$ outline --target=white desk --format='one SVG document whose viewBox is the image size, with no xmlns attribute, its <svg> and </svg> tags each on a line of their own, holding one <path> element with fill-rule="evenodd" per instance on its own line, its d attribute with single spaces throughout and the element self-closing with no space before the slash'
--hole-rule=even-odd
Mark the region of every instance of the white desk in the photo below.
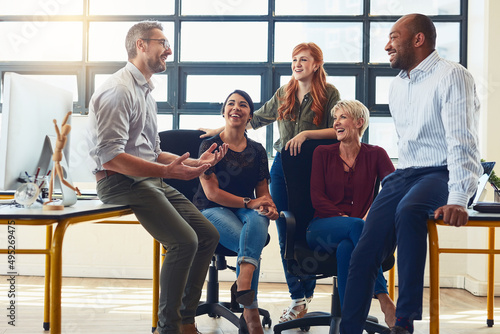
<svg viewBox="0 0 500 334">
<path fill-rule="evenodd" d="M 41 206 L 30 208 L 18 208 L 10 206 L 0 206 L 0 224 L 14 227 L 17 225 L 46 226 L 46 249 L 15 249 L 15 254 L 46 254 L 45 279 L 44 327 L 47 331 L 50 325 L 51 333 L 61 334 L 61 296 L 62 274 L 62 248 L 64 236 L 67 228 L 71 225 L 84 222 L 124 224 L 137 224 L 137 220 L 120 220 L 102 221 L 108 218 L 132 214 L 132 210 L 128 206 L 103 204 L 100 200 L 82 200 L 72 206 L 60 211 L 44 211 Z M 12 253 L 13 248 L 0 250 L 0 253 Z M 14 264 L 10 275 L 18 275 Z M 159 266 L 158 257 L 154 261 Z M 52 228 L 56 226 L 54 234 Z M 160 252 L 155 250 L 156 255 Z"/>
</svg>

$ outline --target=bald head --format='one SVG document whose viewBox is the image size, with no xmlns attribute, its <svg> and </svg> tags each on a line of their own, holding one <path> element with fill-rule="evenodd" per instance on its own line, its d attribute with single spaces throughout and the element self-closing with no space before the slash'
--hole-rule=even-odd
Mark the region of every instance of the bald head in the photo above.
<svg viewBox="0 0 500 334">
<path fill-rule="evenodd" d="M 437 34 L 434 24 L 430 18 L 425 15 L 421 14 L 410 14 L 402 17 L 398 20 L 404 22 L 405 27 L 409 31 L 411 35 L 416 36 L 419 32 L 423 34 L 425 38 L 425 42 L 428 48 L 433 51 L 435 48 Z"/>
</svg>

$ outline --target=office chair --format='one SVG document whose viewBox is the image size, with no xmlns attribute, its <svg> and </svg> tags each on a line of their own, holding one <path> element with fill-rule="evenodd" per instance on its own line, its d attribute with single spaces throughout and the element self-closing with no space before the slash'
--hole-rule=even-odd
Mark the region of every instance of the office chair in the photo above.
<svg viewBox="0 0 500 334">
<path fill-rule="evenodd" d="M 227 265 L 226 256 L 236 257 L 238 254 L 230 250 L 219 244 L 216 249 L 208 272 L 207 291 L 207 298 L 205 302 L 200 302 L 197 309 L 196 316 L 206 314 L 213 318 L 223 317 L 239 328 L 239 318 L 235 313 L 243 313 L 243 307 L 232 308 L 230 302 L 219 302 L 219 292 L 218 271 L 228 268 L 234 271 L 237 269 Z M 199 136 L 205 132 L 194 130 L 167 130 L 159 133 L 162 151 L 169 152 L 180 155 L 189 152 L 191 158 L 198 158 L 199 146 L 203 140 Z M 187 199 L 192 200 L 198 188 L 200 179 L 196 178 L 192 180 L 186 181 L 175 179 L 165 179 L 165 182 L 173 187 L 183 194 Z M 259 313 L 263 316 L 262 325 L 270 328 L 272 323 L 269 312 L 263 309 L 259 309 Z M 269 235 L 268 240 L 266 244 L 269 242 Z"/>
<path fill-rule="evenodd" d="M 334 249 L 333 253 L 321 252 L 309 248 L 306 239 L 306 229 L 314 214 L 314 209 L 311 202 L 310 193 L 310 179 L 314 149 L 319 145 L 333 144 L 337 140 L 309 140 L 302 143 L 301 152 L 298 156 L 291 156 L 287 150 L 282 150 L 282 163 L 287 187 L 289 211 L 281 212 L 287 223 L 285 257 L 288 263 L 288 270 L 294 274 L 309 279 L 317 279 L 333 277 L 333 289 L 330 313 L 324 312 L 310 312 L 301 318 L 278 324 L 274 326 L 274 333 L 281 333 L 281 331 L 293 328 L 299 328 L 306 331 L 312 326 L 330 326 L 329 334 L 338 334 L 341 316 L 336 274 L 337 276 L 337 262 Z M 380 325 L 375 317 L 369 316 L 364 329 L 369 333 L 380 333 L 389 332 L 389 328 Z M 383 270 L 389 270 L 394 264 L 394 256 L 390 256 L 383 264 Z M 374 189 L 378 190 L 378 184 Z"/>
</svg>

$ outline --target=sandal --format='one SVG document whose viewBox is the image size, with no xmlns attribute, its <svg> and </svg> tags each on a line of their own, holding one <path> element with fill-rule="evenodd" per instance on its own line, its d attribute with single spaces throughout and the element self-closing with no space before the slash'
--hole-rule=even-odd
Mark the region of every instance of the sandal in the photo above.
<svg viewBox="0 0 500 334">
<path fill-rule="evenodd" d="M 310 298 L 293 299 L 291 304 L 288 308 L 284 310 L 279 320 L 279 323 L 287 322 L 288 321 L 298 319 L 304 317 L 308 310 L 308 305 L 312 300 L 313 296 L 309 297 Z M 298 306 L 301 306 L 304 305 L 304 307 L 301 311 L 294 309 Z"/>
</svg>

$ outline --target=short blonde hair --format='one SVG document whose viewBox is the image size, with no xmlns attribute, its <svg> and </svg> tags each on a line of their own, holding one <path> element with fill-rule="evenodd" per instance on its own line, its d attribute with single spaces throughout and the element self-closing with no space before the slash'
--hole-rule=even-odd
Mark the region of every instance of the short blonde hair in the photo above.
<svg viewBox="0 0 500 334">
<path fill-rule="evenodd" d="M 369 122 L 369 111 L 364 104 L 357 100 L 340 100 L 336 104 L 331 111 L 332 117 L 335 117 L 335 112 L 340 109 L 341 109 L 346 113 L 353 117 L 355 121 L 362 119 L 364 120 L 363 126 L 359 129 L 360 133 L 360 137 L 363 135 L 368 126 Z"/>
</svg>

